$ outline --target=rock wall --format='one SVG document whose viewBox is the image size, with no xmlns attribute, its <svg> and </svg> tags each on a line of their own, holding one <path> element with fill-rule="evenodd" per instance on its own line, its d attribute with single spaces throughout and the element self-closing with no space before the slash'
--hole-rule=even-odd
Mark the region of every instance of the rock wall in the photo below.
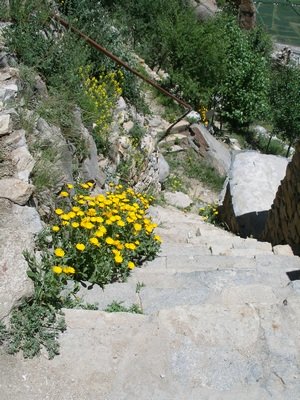
<svg viewBox="0 0 300 400">
<path fill-rule="evenodd" d="M 231 231 L 244 237 L 251 236 L 258 238 L 264 229 L 267 216 L 272 204 L 281 181 L 285 175 L 288 162 L 287 158 L 271 155 L 267 155 L 252 151 L 246 151 L 236 154 L 232 162 L 224 191 L 222 205 L 219 209 L 220 217 L 223 222 Z"/>
<path fill-rule="evenodd" d="M 296 147 L 295 153 L 287 168 L 286 175 L 278 189 L 274 202 L 271 209 L 268 214 L 265 228 L 261 238 L 263 240 L 270 241 L 273 245 L 284 244 L 289 244 L 292 248 L 295 254 L 300 255 L 300 140 Z"/>
</svg>

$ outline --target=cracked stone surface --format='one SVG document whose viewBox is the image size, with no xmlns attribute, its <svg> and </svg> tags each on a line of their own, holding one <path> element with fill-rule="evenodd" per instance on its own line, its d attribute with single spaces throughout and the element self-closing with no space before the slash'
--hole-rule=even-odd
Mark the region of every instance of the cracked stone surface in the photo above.
<svg viewBox="0 0 300 400">
<path fill-rule="evenodd" d="M 144 311 L 144 315 L 70 309 L 65 311 L 68 329 L 61 337 L 61 354 L 49 362 L 44 354 L 33 360 L 24 360 L 21 355 L 11 356 L 0 353 L 0 378 L 1 400 L 38 400 L 42 399 L 83 400 L 105 399 L 110 400 L 200 400 L 231 400 L 237 398 L 241 400 L 273 399 L 288 400 L 299 398 L 300 389 L 300 332 L 300 290 L 296 280 L 292 284 L 286 275 L 288 271 L 300 269 L 299 257 L 274 253 L 270 245 L 250 239 L 242 239 L 203 222 L 200 217 L 170 208 L 155 207 L 151 211 L 160 224 L 159 232 L 164 240 L 159 256 L 153 261 L 135 270 L 126 283 L 117 283 L 110 285 L 103 291 L 95 286 L 92 290 L 79 292 L 83 299 L 92 303 L 97 302 L 102 310 L 113 301 L 124 301 L 124 305 L 138 304 Z M 220 247 L 220 254 L 213 254 L 210 248 L 216 242 Z M 232 249 L 239 250 L 239 255 L 232 254 Z"/>
</svg>

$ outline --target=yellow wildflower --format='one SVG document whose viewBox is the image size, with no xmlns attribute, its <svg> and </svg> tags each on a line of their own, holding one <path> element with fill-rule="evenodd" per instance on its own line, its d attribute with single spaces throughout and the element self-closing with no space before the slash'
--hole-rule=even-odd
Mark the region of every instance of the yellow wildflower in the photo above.
<svg viewBox="0 0 300 400">
<path fill-rule="evenodd" d="M 121 255 L 117 254 L 115 257 L 115 262 L 118 263 L 122 263 L 123 261 L 123 257 Z"/>
<path fill-rule="evenodd" d="M 85 245 L 82 243 L 77 243 L 75 247 L 76 247 L 76 249 L 80 251 L 84 251 L 85 249 Z"/>
<path fill-rule="evenodd" d="M 112 245 L 115 243 L 114 239 L 110 238 L 112 237 L 107 237 L 105 241 L 106 241 L 107 244 Z"/>
<path fill-rule="evenodd" d="M 135 268 L 135 264 L 131 261 L 129 261 L 128 264 L 128 268 L 130 269 L 134 269 Z"/>
<path fill-rule="evenodd" d="M 57 274 L 61 274 L 63 270 L 61 266 L 53 266 L 52 269 L 53 272 Z"/>
<path fill-rule="evenodd" d="M 72 267 L 66 266 L 64 267 L 63 268 L 63 272 L 67 274 L 75 274 L 75 269 Z"/>
<path fill-rule="evenodd" d="M 100 245 L 98 239 L 95 237 L 93 237 L 89 239 L 90 243 L 94 245 L 99 247 Z"/>
<path fill-rule="evenodd" d="M 134 228 L 137 232 L 142 230 L 142 225 L 138 223 L 135 223 L 134 226 Z"/>
<path fill-rule="evenodd" d="M 62 191 L 60 194 L 61 197 L 68 197 L 69 195 L 69 193 L 65 191 Z"/>
<path fill-rule="evenodd" d="M 58 232 L 60 229 L 60 227 L 56 225 L 55 224 L 52 228 L 53 233 L 54 232 Z"/>
<path fill-rule="evenodd" d="M 69 189 L 73 189 L 75 187 L 71 184 L 67 184 L 67 188 Z"/>
<path fill-rule="evenodd" d="M 79 223 L 77 222 L 72 222 L 71 224 L 73 228 L 78 228 L 79 227 Z"/>
<path fill-rule="evenodd" d="M 55 256 L 60 257 L 64 257 L 65 253 L 63 249 L 61 248 L 56 248 L 54 252 Z"/>
<path fill-rule="evenodd" d="M 55 213 L 58 215 L 60 215 L 64 213 L 64 211 L 62 209 L 58 208 L 56 210 L 55 208 Z"/>
</svg>

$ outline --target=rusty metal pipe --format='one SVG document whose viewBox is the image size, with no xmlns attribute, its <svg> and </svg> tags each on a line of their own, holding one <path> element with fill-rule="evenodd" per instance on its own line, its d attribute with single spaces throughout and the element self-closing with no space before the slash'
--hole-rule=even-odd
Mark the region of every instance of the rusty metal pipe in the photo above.
<svg viewBox="0 0 300 400">
<path fill-rule="evenodd" d="M 100 45 L 92 39 L 76 28 L 71 25 L 65 20 L 56 14 L 51 14 L 54 19 L 66 28 L 70 30 L 78 35 L 82 38 L 89 44 L 95 48 L 100 51 L 115 62 L 143 80 L 152 86 L 165 95 L 171 98 L 179 104 L 190 111 L 193 109 L 192 106 L 170 93 L 152 80 L 143 76 L 143 75 L 134 69 Z M 180 121 L 178 119 L 171 127 Z M 182 119 L 183 117 L 179 118 Z"/>
</svg>

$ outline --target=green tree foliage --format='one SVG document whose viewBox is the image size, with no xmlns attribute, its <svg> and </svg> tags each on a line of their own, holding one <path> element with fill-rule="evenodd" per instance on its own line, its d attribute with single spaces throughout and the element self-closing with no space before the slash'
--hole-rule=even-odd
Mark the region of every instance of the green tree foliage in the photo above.
<svg viewBox="0 0 300 400">
<path fill-rule="evenodd" d="M 248 127 L 250 123 L 257 119 L 263 118 L 267 115 L 268 109 L 269 73 L 268 60 L 263 53 L 267 51 L 265 46 L 260 43 L 260 40 L 256 44 L 257 36 L 254 37 L 246 31 L 242 31 L 233 19 L 226 27 L 226 36 L 229 40 L 230 46 L 228 46 L 226 53 L 226 72 L 219 93 L 221 100 L 222 108 L 221 113 L 225 121 L 229 122 L 233 127 L 238 128 Z"/>
<path fill-rule="evenodd" d="M 290 146 L 300 137 L 300 68 L 292 65 L 287 65 L 283 66 L 279 66 L 272 71 L 272 83 L 270 92 L 270 96 L 272 109 L 273 125 L 274 133 L 280 133 L 283 138 L 289 142 Z"/>
</svg>

